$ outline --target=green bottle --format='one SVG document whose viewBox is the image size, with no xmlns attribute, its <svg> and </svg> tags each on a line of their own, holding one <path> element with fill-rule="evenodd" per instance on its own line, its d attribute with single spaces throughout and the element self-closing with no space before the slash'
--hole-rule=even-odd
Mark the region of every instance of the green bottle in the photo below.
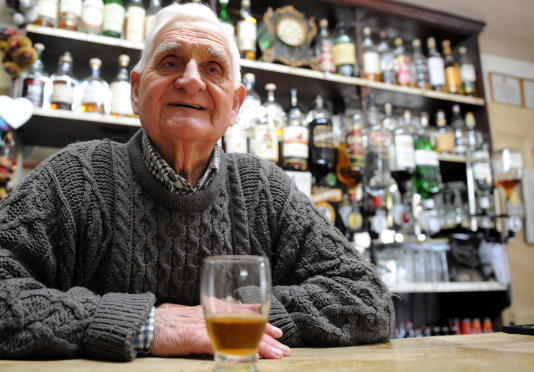
<svg viewBox="0 0 534 372">
<path fill-rule="evenodd" d="M 113 37 L 117 38 L 121 38 L 123 31 L 124 27 L 125 9 L 124 4 L 122 0 L 105 0 L 104 7 L 103 34 L 105 36 Z"/>
<path fill-rule="evenodd" d="M 415 158 L 414 184 L 417 193 L 421 195 L 423 199 L 429 199 L 440 191 L 441 185 L 441 177 L 439 165 L 438 155 L 432 142 L 428 129 L 428 114 L 424 115 L 422 112 L 421 119 L 421 128 L 414 136 Z"/>
<path fill-rule="evenodd" d="M 227 7 L 229 0 L 219 0 L 220 6 L 221 6 L 219 14 L 219 18 L 223 21 L 222 26 L 227 35 L 233 43 L 234 41 L 235 43 L 235 29 L 234 25 L 228 16 Z"/>
<path fill-rule="evenodd" d="M 345 76 L 358 76 L 358 66 L 356 60 L 356 52 L 355 41 L 346 33 L 344 23 L 345 22 L 341 21 L 337 25 L 337 36 L 334 40 L 334 60 L 336 67 L 336 73 Z"/>
</svg>

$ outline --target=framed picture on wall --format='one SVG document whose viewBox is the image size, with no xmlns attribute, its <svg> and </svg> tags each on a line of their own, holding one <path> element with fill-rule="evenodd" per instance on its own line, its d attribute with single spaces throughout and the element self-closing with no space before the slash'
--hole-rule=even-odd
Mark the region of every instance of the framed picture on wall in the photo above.
<svg viewBox="0 0 534 372">
<path fill-rule="evenodd" d="M 532 80 L 522 79 L 522 84 L 523 98 L 525 108 L 534 109 L 534 81 Z"/>
<path fill-rule="evenodd" d="M 518 106 L 523 106 L 521 79 L 519 78 L 499 73 L 490 72 L 489 75 L 490 84 L 492 100 L 495 102 Z"/>
</svg>

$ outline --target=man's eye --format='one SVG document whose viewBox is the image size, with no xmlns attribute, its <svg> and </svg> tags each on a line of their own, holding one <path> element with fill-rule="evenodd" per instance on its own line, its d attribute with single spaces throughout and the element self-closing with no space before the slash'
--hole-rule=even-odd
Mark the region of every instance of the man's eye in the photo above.
<svg viewBox="0 0 534 372">
<path fill-rule="evenodd" d="M 171 67 L 169 68 L 176 67 L 176 63 L 174 62 L 167 62 L 166 65 L 166 67 Z"/>
<path fill-rule="evenodd" d="M 215 73 L 215 74 L 219 73 L 219 70 L 218 69 L 214 67 L 210 67 L 209 70 L 211 73 Z"/>
</svg>

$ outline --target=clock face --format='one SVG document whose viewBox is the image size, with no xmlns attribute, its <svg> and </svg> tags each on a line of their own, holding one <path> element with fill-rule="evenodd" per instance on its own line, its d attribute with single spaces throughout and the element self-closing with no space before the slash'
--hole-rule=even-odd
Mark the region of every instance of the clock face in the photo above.
<svg viewBox="0 0 534 372">
<path fill-rule="evenodd" d="M 306 42 L 307 34 L 307 30 L 305 25 L 299 19 L 294 17 L 287 16 L 279 19 L 276 26 L 276 31 L 277 35 L 281 41 L 288 45 L 292 47 L 298 47 L 302 45 Z"/>
</svg>

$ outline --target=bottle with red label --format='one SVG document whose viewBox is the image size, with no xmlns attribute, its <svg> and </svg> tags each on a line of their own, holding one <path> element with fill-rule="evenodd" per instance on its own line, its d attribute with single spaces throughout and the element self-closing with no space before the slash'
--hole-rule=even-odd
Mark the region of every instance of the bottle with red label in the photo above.
<svg viewBox="0 0 534 372">
<path fill-rule="evenodd" d="M 33 65 L 21 74 L 20 80 L 21 84 L 20 91 L 20 96 L 29 99 L 35 107 L 41 107 L 45 109 L 50 109 L 50 96 L 52 92 L 52 84 L 48 74 L 44 69 L 44 65 L 41 60 L 43 52 L 45 48 L 43 44 L 37 43 L 33 46 L 37 50 L 38 56 Z"/>
<path fill-rule="evenodd" d="M 394 68 L 396 72 L 397 76 L 397 84 L 404 86 L 410 86 L 412 83 L 411 60 L 405 49 L 404 44 L 402 38 L 396 38 L 394 42 L 395 46 L 394 55 Z"/>
<path fill-rule="evenodd" d="M 364 165 L 364 150 L 362 129 L 363 131 L 364 121 L 361 112 L 356 112 L 352 120 L 343 121 L 341 131 L 341 140 L 338 149 L 337 174 L 339 181 L 343 182 L 349 189 L 357 186 L 362 181 Z"/>
<path fill-rule="evenodd" d="M 336 73 L 336 68 L 334 60 L 333 47 L 333 40 L 330 35 L 328 28 L 328 19 L 322 19 L 319 24 L 320 28 L 320 33 L 319 33 L 315 51 L 316 57 L 319 62 L 319 70 L 325 73 Z"/>
</svg>

